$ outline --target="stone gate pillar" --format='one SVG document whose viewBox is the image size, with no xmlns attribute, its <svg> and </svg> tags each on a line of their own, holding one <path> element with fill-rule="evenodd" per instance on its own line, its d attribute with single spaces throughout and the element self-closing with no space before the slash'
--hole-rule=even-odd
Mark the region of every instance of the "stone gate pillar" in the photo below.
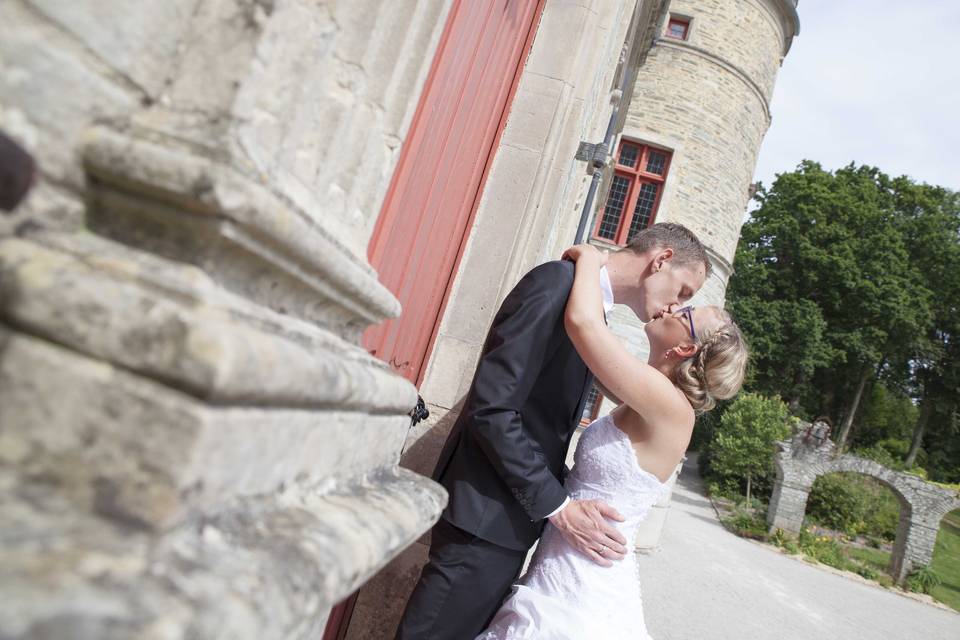
<svg viewBox="0 0 960 640">
<path fill-rule="evenodd" d="M 779 528 L 786 532 L 797 535 L 801 532 L 808 496 L 819 469 L 834 449 L 833 443 L 827 439 L 818 439 L 809 437 L 813 431 L 798 429 L 790 439 L 776 443 L 779 450 L 775 456 L 776 479 L 767 513 L 767 523 L 771 532 Z"/>
<path fill-rule="evenodd" d="M 902 508 L 897 532 L 896 541 L 893 549 L 889 571 L 896 583 L 901 584 L 914 569 L 931 564 L 939 527 L 939 518 L 927 520 L 921 517 L 912 517 Z"/>
<path fill-rule="evenodd" d="M 896 540 L 889 570 L 897 583 L 902 583 L 914 569 L 924 566 L 929 566 L 932 561 L 937 537 L 942 519 L 949 512 L 960 507 L 960 497 L 957 492 L 935 485 L 910 478 L 913 489 L 909 506 L 901 508 Z"/>
<path fill-rule="evenodd" d="M 778 528 L 794 535 L 799 535 L 802 528 L 806 505 L 812 485 L 785 481 L 778 477 L 775 484 L 768 509 L 767 522 L 771 533 Z"/>
<path fill-rule="evenodd" d="M 4 63 L 0 124 L 38 156 L 42 179 L 0 239 L 0 479 L 4 518 L 0 556 L 0 634 L 3 638 L 319 638 L 332 607 L 436 521 L 447 497 L 437 484 L 397 466 L 417 392 L 358 346 L 363 328 L 401 311 L 365 260 L 366 242 L 443 20 L 446 3 L 317 3 L 298 0 L 176 0 L 132 5 L 118 0 L 11 0 L 0 7 L 0 59 Z"/>
</svg>

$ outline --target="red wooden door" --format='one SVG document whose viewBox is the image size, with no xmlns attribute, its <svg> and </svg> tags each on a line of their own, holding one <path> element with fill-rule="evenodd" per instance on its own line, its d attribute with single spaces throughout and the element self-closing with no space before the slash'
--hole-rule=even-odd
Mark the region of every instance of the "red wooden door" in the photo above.
<svg viewBox="0 0 960 640">
<path fill-rule="evenodd" d="M 401 374 L 419 386 L 452 279 L 464 246 L 487 171 L 491 163 L 542 8 L 543 0 L 455 0 L 368 249 L 370 263 L 378 270 L 381 281 L 398 297 L 403 309 L 401 316 L 366 330 L 363 346 L 390 364 Z"/>
</svg>

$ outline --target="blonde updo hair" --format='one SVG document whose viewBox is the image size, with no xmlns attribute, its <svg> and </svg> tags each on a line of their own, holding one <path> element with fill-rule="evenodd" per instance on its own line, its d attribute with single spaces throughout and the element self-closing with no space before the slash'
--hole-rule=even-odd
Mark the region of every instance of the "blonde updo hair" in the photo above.
<svg viewBox="0 0 960 640">
<path fill-rule="evenodd" d="M 718 400 L 731 398 L 740 390 L 744 377 L 749 355 L 745 340 L 740 330 L 727 312 L 723 311 L 726 322 L 714 331 L 703 335 L 698 342 L 699 349 L 696 355 L 683 361 L 678 365 L 675 384 L 685 394 L 695 411 L 699 413 L 711 410 Z"/>
</svg>

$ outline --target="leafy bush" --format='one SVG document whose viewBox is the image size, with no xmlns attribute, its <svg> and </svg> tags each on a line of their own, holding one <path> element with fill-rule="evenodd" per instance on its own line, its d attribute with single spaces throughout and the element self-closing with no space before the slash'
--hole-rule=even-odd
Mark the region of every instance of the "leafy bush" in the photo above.
<svg viewBox="0 0 960 640">
<path fill-rule="evenodd" d="M 880 575 L 875 569 L 850 557 L 850 551 L 838 541 L 826 536 L 816 536 L 805 527 L 801 531 L 797 545 L 807 558 L 841 570 L 855 572 L 871 580 L 877 580 Z"/>
<path fill-rule="evenodd" d="M 727 480 L 743 478 L 746 482 L 746 495 L 750 500 L 753 480 L 769 478 L 773 475 L 774 467 L 775 442 L 787 437 L 790 433 L 788 408 L 779 398 L 767 398 L 751 392 L 740 396 L 726 408 L 709 445 L 709 455 L 710 474 Z"/>
<path fill-rule="evenodd" d="M 910 573 L 907 579 L 907 585 L 910 591 L 920 593 L 929 594 L 931 590 L 943 583 L 939 575 L 928 566 L 921 566 Z"/>
<path fill-rule="evenodd" d="M 796 554 L 800 552 L 799 546 L 795 540 L 778 527 L 769 538 L 769 541 L 777 546 L 791 554 Z"/>
<path fill-rule="evenodd" d="M 749 538 L 763 540 L 767 539 L 767 527 L 765 518 L 748 510 L 738 509 L 731 515 L 723 519 L 723 522 L 738 535 Z"/>
<path fill-rule="evenodd" d="M 869 580 L 875 581 L 879 579 L 880 573 L 868 567 L 861 566 L 856 569 L 856 573 Z"/>
<path fill-rule="evenodd" d="M 905 439 L 891 438 L 886 438 L 876 443 L 875 447 L 885 450 L 896 460 L 902 460 L 906 458 L 910 448 L 910 441 Z"/>
<path fill-rule="evenodd" d="M 864 401 L 860 419 L 854 430 L 854 446 L 859 447 L 870 447 L 877 445 L 885 448 L 898 459 L 903 460 L 909 449 L 912 429 L 916 422 L 919 411 L 913 400 L 898 390 L 889 388 L 881 381 L 877 381 Z"/>
<path fill-rule="evenodd" d="M 824 526 L 843 532 L 856 533 L 864 514 L 864 495 L 855 484 L 841 474 L 830 474 L 817 478 L 809 495 L 806 513 L 811 519 Z"/>
<path fill-rule="evenodd" d="M 893 456 L 889 450 L 878 445 L 867 448 L 862 448 L 852 451 L 853 455 L 872 460 L 884 466 L 897 470 L 901 470 L 903 466 L 901 461 Z"/>
<path fill-rule="evenodd" d="M 873 478 L 852 473 L 836 473 L 819 477 L 811 490 L 807 506 L 807 516 L 816 523 L 852 536 L 865 535 L 869 538 L 891 541 L 895 540 L 899 517 L 900 503 L 888 488 Z"/>
</svg>

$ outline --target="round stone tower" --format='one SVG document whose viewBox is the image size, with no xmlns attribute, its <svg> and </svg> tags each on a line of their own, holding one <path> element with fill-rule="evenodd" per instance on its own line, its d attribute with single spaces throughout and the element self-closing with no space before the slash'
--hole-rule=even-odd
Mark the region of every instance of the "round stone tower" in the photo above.
<svg viewBox="0 0 960 640">
<path fill-rule="evenodd" d="M 622 138 L 666 151 L 671 155 L 654 217 L 657 222 L 680 222 L 695 232 L 710 249 L 715 271 L 698 296 L 701 303 L 722 304 L 750 192 L 750 187 L 760 145 L 771 121 L 770 102 L 778 70 L 799 28 L 795 0 L 673 0 L 654 46 L 639 70 Z"/>
</svg>

